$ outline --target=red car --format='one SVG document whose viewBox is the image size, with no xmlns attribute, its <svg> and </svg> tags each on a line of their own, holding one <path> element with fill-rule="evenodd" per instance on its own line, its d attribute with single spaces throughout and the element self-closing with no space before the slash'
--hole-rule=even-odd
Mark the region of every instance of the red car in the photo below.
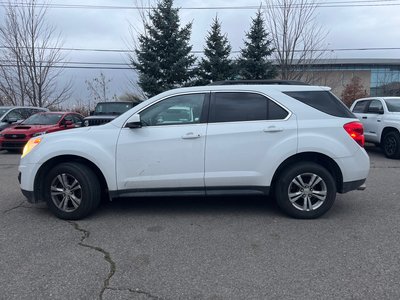
<svg viewBox="0 0 400 300">
<path fill-rule="evenodd" d="M 46 112 L 33 115 L 21 123 L 15 126 L 4 129 L 0 135 L 0 150 L 21 151 L 28 140 L 33 137 L 44 134 L 73 128 L 82 126 L 83 116 L 77 113 L 65 112 Z"/>
</svg>

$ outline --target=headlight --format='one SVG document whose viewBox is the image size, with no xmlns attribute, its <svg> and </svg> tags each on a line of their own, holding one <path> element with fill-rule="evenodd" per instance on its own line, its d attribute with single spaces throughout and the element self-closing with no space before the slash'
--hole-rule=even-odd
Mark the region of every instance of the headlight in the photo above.
<svg viewBox="0 0 400 300">
<path fill-rule="evenodd" d="M 89 121 L 87 120 L 84 121 L 84 125 L 85 127 L 89 126 Z"/>
<path fill-rule="evenodd" d="M 40 137 L 35 137 L 37 138 L 33 138 L 28 141 L 23 150 L 22 156 L 20 157 L 23 157 L 33 150 L 42 140 L 42 138 Z"/>
<path fill-rule="evenodd" d="M 43 132 L 38 132 L 33 134 L 32 137 L 34 137 L 42 135 L 48 133 L 45 131 Z"/>
</svg>

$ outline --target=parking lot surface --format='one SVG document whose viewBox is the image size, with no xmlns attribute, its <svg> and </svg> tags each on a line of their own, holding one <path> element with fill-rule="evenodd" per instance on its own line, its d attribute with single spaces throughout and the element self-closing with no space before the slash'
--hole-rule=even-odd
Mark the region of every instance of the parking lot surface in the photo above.
<svg viewBox="0 0 400 300">
<path fill-rule="evenodd" d="M 332 209 L 318 220 L 299 220 L 291 219 L 282 214 L 271 199 L 242 197 L 236 198 L 161 198 L 120 200 L 103 204 L 95 214 L 81 221 L 71 222 L 56 219 L 43 204 L 31 205 L 26 202 L 19 189 L 17 179 L 19 155 L 0 151 L 0 299 L 236 299 L 400 299 L 400 252 L 400 160 L 387 160 L 377 147 L 367 147 L 371 160 L 371 169 L 366 190 L 339 195 Z"/>
</svg>

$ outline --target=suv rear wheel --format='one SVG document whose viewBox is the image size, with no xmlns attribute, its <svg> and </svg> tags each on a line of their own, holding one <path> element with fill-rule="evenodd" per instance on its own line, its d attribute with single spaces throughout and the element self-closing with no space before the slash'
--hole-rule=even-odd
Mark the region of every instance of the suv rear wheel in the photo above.
<svg viewBox="0 0 400 300">
<path fill-rule="evenodd" d="M 398 158 L 400 157 L 400 138 L 399 133 L 395 131 L 391 131 L 391 132 L 386 133 L 383 138 L 381 143 L 382 149 L 386 157 L 393 159 Z"/>
<path fill-rule="evenodd" d="M 295 218 L 308 219 L 316 218 L 328 211 L 333 204 L 336 198 L 336 186 L 335 181 L 331 174 L 323 167 L 313 162 L 302 162 L 289 167 L 284 170 L 279 177 L 276 183 L 275 194 L 278 206 L 287 214 Z"/>
<path fill-rule="evenodd" d="M 45 195 L 45 199 L 50 210 L 58 217 L 62 219 L 73 220 L 81 219 L 89 214 L 99 205 L 101 197 L 100 194 L 100 185 L 98 179 L 91 169 L 84 165 L 79 163 L 63 163 L 54 167 L 45 178 L 44 187 Z"/>
</svg>

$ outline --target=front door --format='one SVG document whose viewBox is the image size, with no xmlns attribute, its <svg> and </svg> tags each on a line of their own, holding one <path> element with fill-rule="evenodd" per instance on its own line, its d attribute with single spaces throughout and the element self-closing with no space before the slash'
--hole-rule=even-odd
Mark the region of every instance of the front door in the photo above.
<svg viewBox="0 0 400 300">
<path fill-rule="evenodd" d="M 195 93 L 168 97 L 139 112 L 142 124 L 142 128 L 123 128 L 120 133 L 117 146 L 116 161 L 118 190 L 139 194 L 148 192 L 157 193 L 157 191 L 164 193 L 169 191 L 173 193 L 181 191 L 189 193 L 196 192 L 204 193 L 204 158 L 206 131 L 207 125 L 205 121 L 209 96 L 205 93 Z"/>
</svg>

